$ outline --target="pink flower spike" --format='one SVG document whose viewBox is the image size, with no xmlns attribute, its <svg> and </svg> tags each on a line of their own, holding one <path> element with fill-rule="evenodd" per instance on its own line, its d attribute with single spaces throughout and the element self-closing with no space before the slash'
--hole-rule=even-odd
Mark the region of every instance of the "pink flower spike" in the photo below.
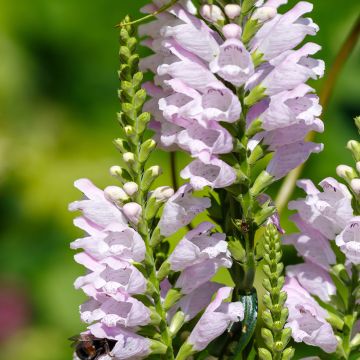
<svg viewBox="0 0 360 360">
<path fill-rule="evenodd" d="M 214 188 L 223 188 L 229 186 L 235 182 L 236 178 L 236 174 L 233 168 L 223 161 L 214 156 L 211 156 L 208 152 L 203 152 L 197 156 L 199 157 L 181 171 L 180 176 L 185 179 L 190 179 L 190 182 L 194 189 L 199 190 L 207 186 Z"/>
<path fill-rule="evenodd" d="M 347 259 L 352 263 L 356 265 L 360 265 L 360 216 L 356 216 L 351 219 L 347 224 L 343 231 L 336 237 L 336 244 L 340 247 L 341 251 L 345 254 Z"/>
<path fill-rule="evenodd" d="M 223 302 L 230 296 L 232 288 L 224 287 L 219 289 L 215 298 L 210 304 L 192 331 L 187 341 L 191 346 L 192 344 L 194 350 L 199 351 L 205 349 L 208 344 L 223 333 L 232 322 L 237 322 L 243 319 L 244 315 L 244 309 L 242 303 L 238 302 L 229 303 Z"/>
<path fill-rule="evenodd" d="M 173 234 L 178 230 L 191 222 L 195 216 L 202 212 L 211 205 L 210 199 L 206 198 L 197 198 L 192 196 L 193 188 L 190 184 L 185 184 L 178 189 L 178 190 L 165 204 L 162 216 L 159 222 L 159 227 L 162 235 L 169 236 Z"/>
<path fill-rule="evenodd" d="M 236 86 L 241 86 L 254 74 L 254 66 L 250 54 L 242 42 L 237 39 L 232 38 L 225 41 L 220 47 L 220 51 L 217 57 L 209 64 L 212 72 L 217 74 L 225 80 Z"/>
</svg>

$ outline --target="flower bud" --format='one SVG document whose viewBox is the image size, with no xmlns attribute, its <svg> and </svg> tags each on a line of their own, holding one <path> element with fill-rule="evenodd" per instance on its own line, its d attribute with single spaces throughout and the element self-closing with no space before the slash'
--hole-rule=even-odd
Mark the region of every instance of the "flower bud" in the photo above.
<svg viewBox="0 0 360 360">
<path fill-rule="evenodd" d="M 124 211 L 123 212 L 130 222 L 136 225 L 139 223 L 141 217 L 142 211 L 142 207 L 138 204 L 134 202 L 132 202 L 125 204 L 122 209 Z"/>
<path fill-rule="evenodd" d="M 355 120 L 355 125 L 356 125 L 360 133 L 360 116 L 357 117 L 355 117 L 354 122 Z"/>
<path fill-rule="evenodd" d="M 240 26 L 236 24 L 226 24 L 222 29 L 222 31 L 226 39 L 240 39 L 242 32 L 242 30 Z"/>
<path fill-rule="evenodd" d="M 161 342 L 154 340 L 151 339 L 150 342 L 150 350 L 151 354 L 157 354 L 161 355 L 165 354 L 167 350 L 167 346 Z"/>
<path fill-rule="evenodd" d="M 167 201 L 170 197 L 174 195 L 174 191 L 171 187 L 167 186 L 162 186 L 157 188 L 152 192 L 151 197 L 153 197 L 159 202 L 163 202 Z"/>
<path fill-rule="evenodd" d="M 131 177 L 127 171 L 119 166 L 115 165 L 110 168 L 110 175 L 114 177 L 119 179 L 123 183 L 128 181 L 131 180 Z"/>
<path fill-rule="evenodd" d="M 345 165 L 340 165 L 336 168 L 336 172 L 338 176 L 349 182 L 353 179 L 357 177 L 357 173 L 356 172 L 352 167 Z"/>
<path fill-rule="evenodd" d="M 124 131 L 127 137 L 131 137 L 135 135 L 136 132 L 135 131 L 134 127 L 133 127 L 129 125 L 128 125 L 124 127 Z"/>
<path fill-rule="evenodd" d="M 271 354 L 267 349 L 263 348 L 259 348 L 259 358 L 262 360 L 272 360 L 273 358 Z"/>
<path fill-rule="evenodd" d="M 234 19 L 240 15 L 241 11 L 241 6 L 237 4 L 227 4 L 224 9 L 225 13 L 229 19 Z"/>
<path fill-rule="evenodd" d="M 275 17 L 277 13 L 277 11 L 275 8 L 271 7 L 264 6 L 257 9 L 252 16 L 253 21 L 254 20 L 258 20 L 261 23 L 268 21 Z"/>
<path fill-rule="evenodd" d="M 127 152 L 123 154 L 123 159 L 125 163 L 129 164 L 133 164 L 135 161 L 135 156 L 134 154 L 130 152 Z"/>
<path fill-rule="evenodd" d="M 124 139 L 122 139 L 118 138 L 120 139 L 116 139 L 115 138 L 114 143 L 116 147 L 121 153 L 125 153 L 125 152 L 129 151 L 129 149 L 127 143 Z"/>
<path fill-rule="evenodd" d="M 121 204 L 129 200 L 129 198 L 128 196 L 122 188 L 115 186 L 108 186 L 108 187 L 104 189 L 104 196 L 110 201 L 112 201 Z"/>
<path fill-rule="evenodd" d="M 132 196 L 138 192 L 138 185 L 134 182 L 128 182 L 123 185 L 123 188 L 127 195 Z"/>
<path fill-rule="evenodd" d="M 178 311 L 174 316 L 171 321 L 171 323 L 169 329 L 170 332 L 172 336 L 175 336 L 181 328 L 183 325 L 185 321 L 185 315 L 182 311 Z"/>
<path fill-rule="evenodd" d="M 212 5 L 206 4 L 201 7 L 200 12 L 201 16 L 208 21 L 212 23 L 215 23 L 219 21 L 223 21 L 225 19 L 224 16 L 224 15 L 220 7 L 216 5 Z"/>
<path fill-rule="evenodd" d="M 347 144 L 347 148 L 351 151 L 356 161 L 360 161 L 360 144 L 359 142 L 354 140 L 350 140 Z"/>
<path fill-rule="evenodd" d="M 251 189 L 250 188 L 250 192 L 252 196 L 256 196 L 260 194 L 264 189 L 271 185 L 274 181 L 274 177 L 266 171 L 262 171 L 255 181 Z"/>
<path fill-rule="evenodd" d="M 360 195 L 360 179 L 358 178 L 354 179 L 352 179 L 350 185 L 352 190 L 353 190 L 356 195 Z"/>
<path fill-rule="evenodd" d="M 356 168 L 359 174 L 360 174 L 360 161 L 356 163 Z"/>
<path fill-rule="evenodd" d="M 163 305 L 163 306 L 166 311 L 170 309 L 171 307 L 181 299 L 182 295 L 179 289 L 170 289 L 167 294 L 164 300 Z"/>
<path fill-rule="evenodd" d="M 139 154 L 139 161 L 142 163 L 146 161 L 150 155 L 153 150 L 154 150 L 156 146 L 156 142 L 152 139 L 149 139 L 145 141 L 141 146 Z"/>
<path fill-rule="evenodd" d="M 150 187 L 153 182 L 162 172 L 161 168 L 158 166 L 152 166 L 145 171 L 141 184 L 141 188 L 143 191 L 147 191 Z"/>
</svg>

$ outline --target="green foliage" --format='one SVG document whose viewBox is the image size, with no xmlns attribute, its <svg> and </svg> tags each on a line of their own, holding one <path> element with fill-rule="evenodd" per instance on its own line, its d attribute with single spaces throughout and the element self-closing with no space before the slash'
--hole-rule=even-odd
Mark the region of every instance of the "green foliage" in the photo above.
<svg viewBox="0 0 360 360">
<path fill-rule="evenodd" d="M 288 310 L 285 305 L 286 298 L 286 294 L 282 289 L 284 282 L 284 278 L 283 274 L 284 266 L 281 260 L 282 256 L 281 243 L 279 235 L 275 225 L 271 224 L 267 226 L 264 236 L 264 264 L 263 269 L 265 276 L 263 281 L 263 285 L 267 292 L 264 296 L 263 301 L 266 309 L 262 312 L 262 318 L 266 327 L 261 329 L 261 334 L 267 348 L 259 348 L 259 357 L 263 360 L 284 360 L 291 359 L 294 355 L 294 348 L 286 348 L 291 338 L 291 328 L 284 328 L 288 317 Z"/>
</svg>

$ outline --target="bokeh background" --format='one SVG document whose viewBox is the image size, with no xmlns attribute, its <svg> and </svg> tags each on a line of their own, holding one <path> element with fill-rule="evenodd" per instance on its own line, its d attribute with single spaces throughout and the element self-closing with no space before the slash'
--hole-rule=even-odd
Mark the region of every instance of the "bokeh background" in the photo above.
<svg viewBox="0 0 360 360">
<path fill-rule="evenodd" d="M 139 17 L 138 9 L 145 4 L 145 0 L 108 0 L 102 1 L 74 0 L 0 0 L 0 349 L 0 359 L 7 360 L 23 359 L 32 360 L 64 360 L 72 358 L 67 338 L 82 330 L 77 309 L 83 299 L 81 294 L 73 289 L 72 282 L 83 270 L 73 262 L 69 243 L 80 234 L 72 225 L 73 214 L 68 213 L 67 204 L 80 196 L 71 184 L 76 178 L 89 177 L 100 187 L 115 183 L 108 174 L 108 168 L 119 160 L 111 141 L 119 134 L 116 116 L 119 106 L 117 98 L 118 38 L 114 26 L 128 12 L 134 17 Z M 353 116 L 360 115 L 360 49 L 359 44 L 344 68 L 324 118 L 327 132 L 317 138 L 325 144 L 325 152 L 310 159 L 304 175 L 317 182 L 327 176 L 335 176 L 336 164 L 351 163 L 351 156 L 345 149 L 346 140 L 358 137 L 352 121 Z M 312 16 L 322 29 L 315 40 L 324 47 L 320 55 L 330 68 L 341 45 L 360 12 L 360 0 L 316 0 Z M 165 171 L 162 182 L 170 182 L 168 154 L 156 154 L 153 160 L 160 162 Z M 293 230 L 284 212 L 283 223 L 289 231 Z M 182 153 L 177 158 L 179 167 L 187 160 Z M 320 89 L 324 81 L 318 81 L 315 86 Z"/>
</svg>

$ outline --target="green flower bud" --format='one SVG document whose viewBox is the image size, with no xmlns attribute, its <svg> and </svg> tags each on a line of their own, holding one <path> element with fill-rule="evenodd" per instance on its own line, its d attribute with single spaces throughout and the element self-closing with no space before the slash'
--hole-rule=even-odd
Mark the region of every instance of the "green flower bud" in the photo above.
<svg viewBox="0 0 360 360">
<path fill-rule="evenodd" d="M 128 152 L 130 150 L 126 140 L 118 138 L 120 139 L 114 139 L 114 143 L 117 149 L 122 153 Z"/>
<path fill-rule="evenodd" d="M 150 113 L 146 112 L 143 112 L 137 117 L 136 122 L 136 132 L 137 134 L 141 134 L 146 130 L 147 126 L 151 119 L 151 117 Z"/>
<path fill-rule="evenodd" d="M 266 349 L 264 348 L 259 348 L 259 358 L 262 360 L 273 360 L 271 353 Z"/>
<path fill-rule="evenodd" d="M 255 181 L 251 189 L 250 190 L 251 195 L 255 197 L 256 196 L 260 194 L 264 190 L 274 182 L 274 177 L 264 170 L 265 171 L 262 171 Z"/>
<path fill-rule="evenodd" d="M 289 360 L 293 358 L 295 354 L 295 350 L 292 348 L 288 348 L 286 349 L 285 349 L 282 355 L 281 360 Z"/>
<path fill-rule="evenodd" d="M 262 318 L 265 324 L 268 328 L 272 328 L 274 324 L 272 316 L 270 312 L 270 311 L 265 310 L 267 311 L 263 311 L 262 316 Z"/>
<path fill-rule="evenodd" d="M 355 125 L 356 125 L 359 131 L 360 134 L 360 116 L 356 117 L 355 116 L 354 122 L 355 120 Z"/>
<path fill-rule="evenodd" d="M 150 350 L 151 354 L 153 354 L 164 355 L 167 351 L 168 347 L 164 344 L 158 341 L 154 340 L 150 340 Z"/>
<path fill-rule="evenodd" d="M 130 138 L 135 136 L 136 134 L 134 127 L 133 127 L 129 125 L 128 125 L 124 127 L 124 131 L 127 137 L 131 137 Z"/>
<path fill-rule="evenodd" d="M 339 165 L 336 169 L 337 175 L 345 180 L 350 183 L 352 179 L 356 178 L 358 175 L 356 171 L 351 167 L 346 165 Z"/>
<path fill-rule="evenodd" d="M 263 125 L 262 121 L 260 118 L 256 118 L 258 119 L 253 120 L 250 125 L 247 129 L 246 132 L 246 136 L 250 138 L 251 137 L 260 132 L 263 131 L 262 125 Z"/>
<path fill-rule="evenodd" d="M 129 173 L 124 169 L 119 166 L 115 166 L 117 165 L 110 167 L 110 175 L 114 177 L 119 179 L 122 183 L 132 180 L 132 179 Z"/>
<path fill-rule="evenodd" d="M 347 144 L 347 148 L 351 151 L 356 161 L 360 161 L 360 144 L 359 142 L 354 140 L 350 140 Z"/>
<path fill-rule="evenodd" d="M 256 86 L 255 86 L 246 97 L 244 101 L 246 106 L 250 107 L 252 106 L 264 98 L 266 95 L 265 90 L 266 92 L 266 88 L 265 88 L 260 84 Z M 249 21 L 248 23 L 252 22 L 253 21 Z"/>
<path fill-rule="evenodd" d="M 171 321 L 171 323 L 169 329 L 171 336 L 173 337 L 176 335 L 183 325 L 185 321 L 185 315 L 182 311 L 178 311 L 174 316 Z"/>
<path fill-rule="evenodd" d="M 160 282 L 166 278 L 170 272 L 171 270 L 171 264 L 169 262 L 165 261 L 161 266 L 157 273 L 157 277 Z"/>
<path fill-rule="evenodd" d="M 135 94 L 133 99 L 133 103 L 136 110 L 139 110 L 143 105 L 145 101 L 147 95 L 145 90 L 143 89 L 139 89 Z"/>
<path fill-rule="evenodd" d="M 261 331 L 262 336 L 266 345 L 269 349 L 272 349 L 274 345 L 274 340 L 272 332 L 268 329 L 266 328 L 262 328 Z"/>
<path fill-rule="evenodd" d="M 181 299 L 183 295 L 181 293 L 179 289 L 170 289 L 167 294 L 164 300 L 163 306 L 166 311 L 167 311 Z"/>
<path fill-rule="evenodd" d="M 250 166 L 254 165 L 256 162 L 263 158 L 266 154 L 262 146 L 263 145 L 258 144 L 251 153 L 248 159 L 248 162 Z"/>
<path fill-rule="evenodd" d="M 150 187 L 154 181 L 162 172 L 161 168 L 158 166 L 152 166 L 145 171 L 141 184 L 141 190 L 143 191 L 147 191 Z"/>
<path fill-rule="evenodd" d="M 146 162 L 148 159 L 151 153 L 155 148 L 156 146 L 156 142 L 152 139 L 148 139 L 141 145 L 139 155 L 139 161 L 142 163 Z"/>
<path fill-rule="evenodd" d="M 276 341 L 274 345 L 274 350 L 277 352 L 281 352 L 284 348 L 285 347 L 283 343 L 280 341 Z"/>
<path fill-rule="evenodd" d="M 291 338 L 291 332 L 292 334 L 291 328 L 284 328 L 282 331 L 281 338 L 281 342 L 285 344 L 284 346 L 286 346 L 289 342 Z"/>
</svg>

